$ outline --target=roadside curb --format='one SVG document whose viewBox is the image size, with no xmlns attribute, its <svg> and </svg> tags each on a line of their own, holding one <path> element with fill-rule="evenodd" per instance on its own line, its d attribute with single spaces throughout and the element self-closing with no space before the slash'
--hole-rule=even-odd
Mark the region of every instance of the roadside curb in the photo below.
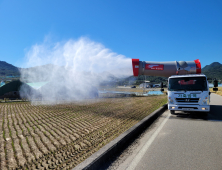
<svg viewBox="0 0 222 170">
<path fill-rule="evenodd" d="M 103 147 L 88 158 L 84 161 L 78 165 L 74 168 L 71 170 L 96 170 L 100 169 L 102 165 L 103 165 L 110 159 L 111 155 L 113 155 L 121 150 L 121 148 L 125 147 L 125 146 L 129 140 L 136 137 L 140 134 L 158 118 L 167 108 L 167 104 L 166 104 L 161 107 L 150 114 L 142 120 L 132 127 L 120 135 L 112 141 Z"/>
</svg>

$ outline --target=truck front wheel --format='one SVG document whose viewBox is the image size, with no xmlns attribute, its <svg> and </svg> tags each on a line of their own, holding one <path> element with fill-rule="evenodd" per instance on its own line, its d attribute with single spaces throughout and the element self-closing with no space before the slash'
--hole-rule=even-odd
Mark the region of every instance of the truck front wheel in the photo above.
<svg viewBox="0 0 222 170">
<path fill-rule="evenodd" d="M 170 110 L 171 115 L 172 114 L 175 114 L 175 111 L 174 110 Z"/>
</svg>

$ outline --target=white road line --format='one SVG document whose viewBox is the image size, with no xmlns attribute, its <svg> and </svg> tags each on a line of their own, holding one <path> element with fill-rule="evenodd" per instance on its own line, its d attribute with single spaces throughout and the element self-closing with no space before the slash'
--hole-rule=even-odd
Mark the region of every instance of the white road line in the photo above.
<svg viewBox="0 0 222 170">
<path fill-rule="evenodd" d="M 147 142 L 141 149 L 132 161 L 130 165 L 128 166 L 126 170 L 133 170 L 135 169 L 137 165 L 140 161 L 148 149 L 159 133 L 169 118 L 170 116 L 170 112 L 168 115 L 158 128 Z"/>
</svg>

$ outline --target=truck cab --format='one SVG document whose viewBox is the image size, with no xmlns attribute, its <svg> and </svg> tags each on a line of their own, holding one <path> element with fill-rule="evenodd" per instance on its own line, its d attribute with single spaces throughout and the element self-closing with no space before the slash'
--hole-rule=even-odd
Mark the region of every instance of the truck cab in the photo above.
<svg viewBox="0 0 222 170">
<path fill-rule="evenodd" d="M 210 96 L 209 85 L 207 79 L 207 77 L 203 74 L 190 74 L 188 75 L 174 75 L 169 77 L 168 80 L 168 109 L 170 110 L 171 114 L 174 114 L 176 110 L 177 111 L 188 111 L 190 112 L 195 111 L 200 112 L 204 112 L 206 113 L 210 111 Z"/>
</svg>

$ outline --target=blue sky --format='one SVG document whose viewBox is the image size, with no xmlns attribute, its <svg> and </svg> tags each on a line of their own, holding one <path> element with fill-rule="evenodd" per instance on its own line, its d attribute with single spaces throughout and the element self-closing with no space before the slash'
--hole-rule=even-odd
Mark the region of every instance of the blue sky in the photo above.
<svg viewBox="0 0 222 170">
<path fill-rule="evenodd" d="M 222 1 L 218 0 L 138 0 L 64 0 L 34 0 L 30 1 L 26 0 L 0 0 L 0 60 L 5 61 L 16 66 L 22 66 L 26 52 L 34 45 L 43 42 L 45 37 L 49 37 L 56 42 L 65 41 L 71 39 L 77 39 L 83 36 L 89 38 L 94 41 L 101 43 L 107 48 L 111 49 L 112 51 L 130 58 L 136 58 L 147 61 L 175 61 L 200 59 L 203 67 L 216 61 L 222 63 Z"/>
</svg>

